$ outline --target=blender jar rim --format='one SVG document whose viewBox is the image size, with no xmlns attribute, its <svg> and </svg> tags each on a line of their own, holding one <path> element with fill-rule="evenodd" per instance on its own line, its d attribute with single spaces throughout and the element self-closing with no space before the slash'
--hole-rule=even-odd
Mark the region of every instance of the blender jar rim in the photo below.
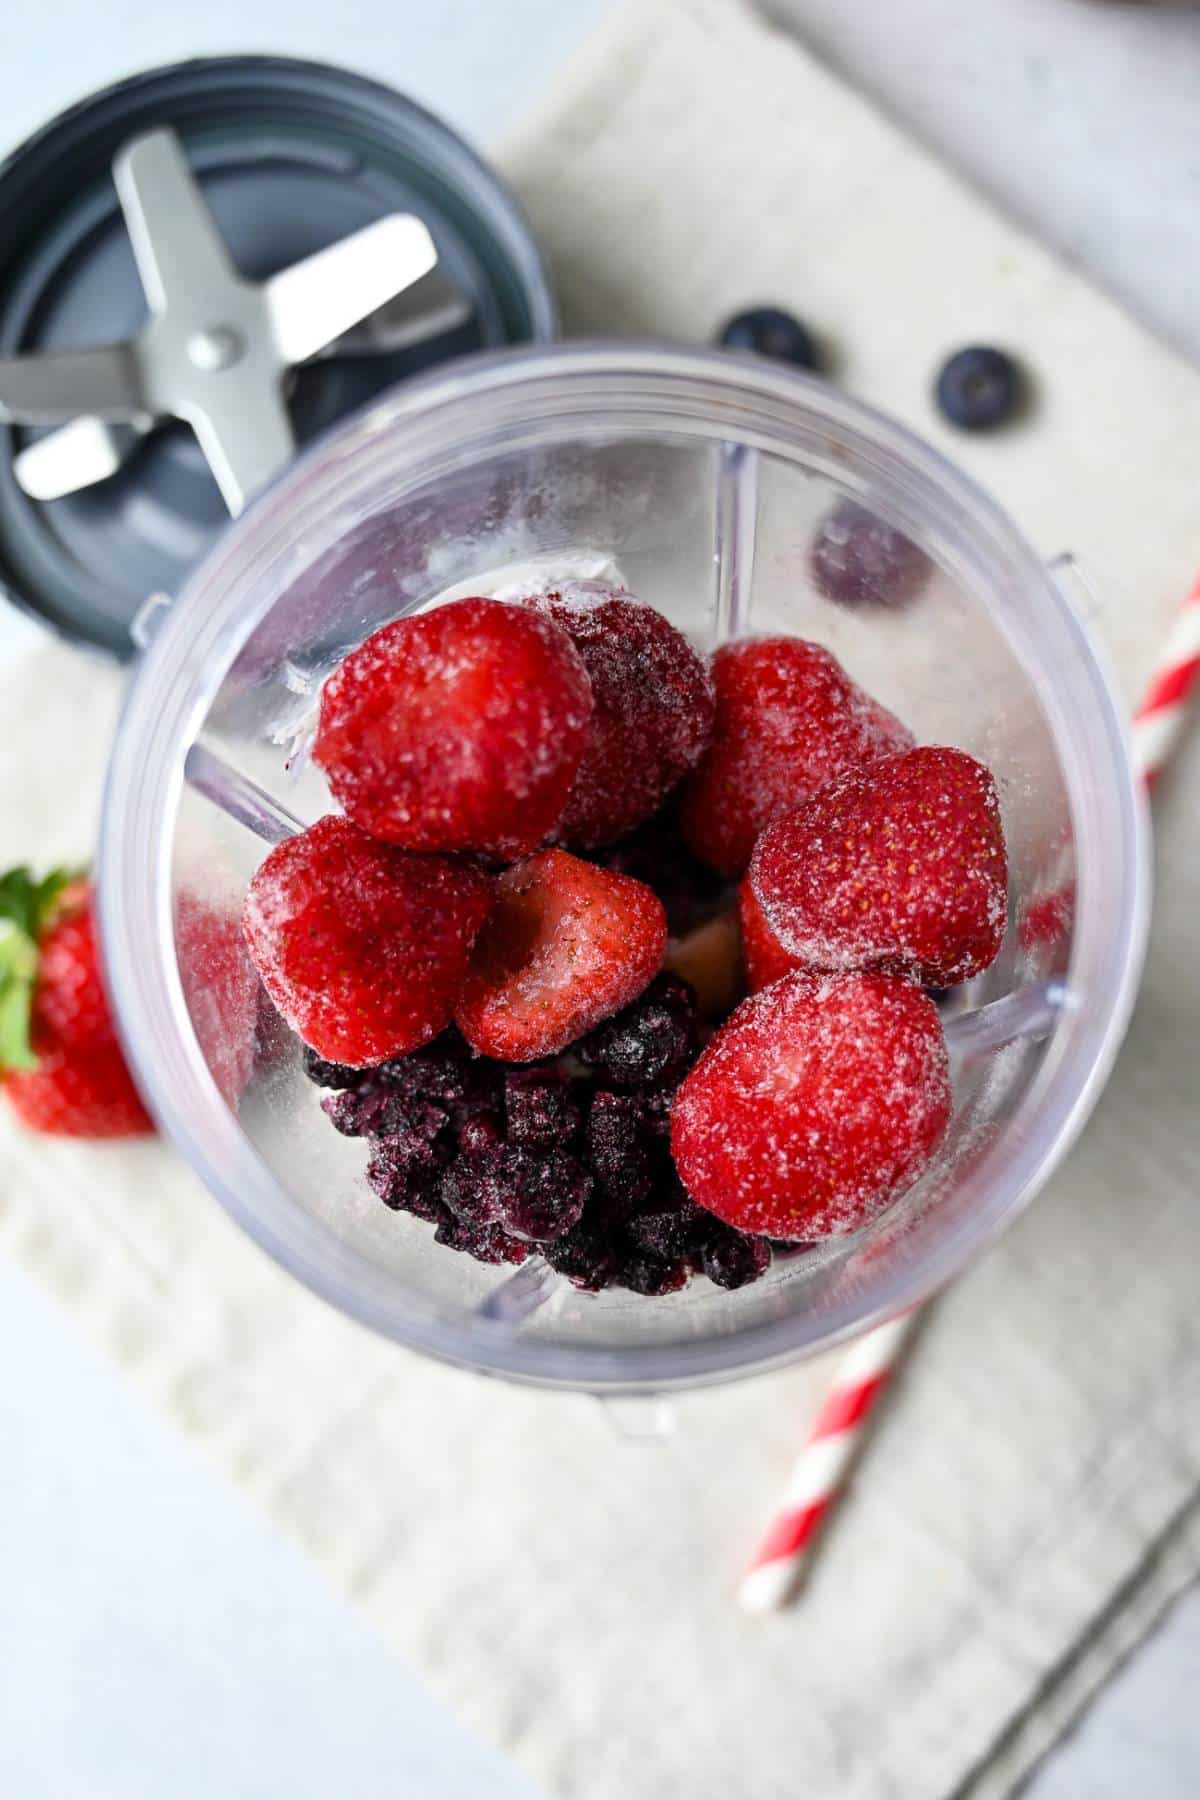
<svg viewBox="0 0 1200 1800">
<path fill-rule="evenodd" d="M 826 1346 L 916 1303 L 945 1282 L 1022 1208 L 1075 1139 L 1112 1065 L 1136 995 L 1148 927 L 1149 878 L 1144 806 L 1134 782 L 1122 716 L 1103 654 L 1043 564 L 998 507 L 945 458 L 894 421 L 798 372 L 725 351 L 646 341 L 585 341 L 479 354 L 412 380 L 319 438 L 224 536 L 168 612 L 131 685 L 110 762 L 98 862 L 101 923 L 109 978 L 122 1036 L 148 1100 L 167 1133 L 233 1217 L 285 1268 L 337 1307 L 394 1339 L 451 1363 L 543 1385 L 635 1393 L 738 1377 Z M 417 486 L 430 482 L 440 455 L 484 454 L 515 431 L 611 435 L 615 422 L 661 437 L 724 438 L 828 468 L 846 485 L 848 451 L 881 487 L 871 499 L 920 537 L 936 522 L 943 565 L 990 568 L 999 620 L 1052 725 L 1077 834 L 1090 848 L 1080 865 L 1071 975 L 1087 996 L 1086 1006 L 1062 1017 L 1042 1067 L 1007 1124 L 1004 1175 L 989 1151 L 964 1179 L 980 1191 L 929 1256 L 889 1270 L 864 1303 L 845 1297 L 819 1319 L 800 1311 L 720 1336 L 636 1348 L 637 1371 L 623 1349 L 541 1342 L 472 1312 L 452 1318 L 415 1294 L 398 1295 L 387 1273 L 282 1196 L 278 1184 L 221 1099 L 191 1034 L 174 960 L 169 885 L 170 830 L 182 783 L 182 757 L 234 657 L 270 601 L 248 611 L 237 589 L 295 556 L 293 519 L 316 489 L 326 510 L 402 455 Z M 1038 630 L 1056 639 L 1036 657 L 1021 636 L 1036 614 Z M 179 1102 L 183 1082 L 191 1086 L 192 1106 Z M 1102 895 L 1111 925 L 1098 919 Z"/>
</svg>

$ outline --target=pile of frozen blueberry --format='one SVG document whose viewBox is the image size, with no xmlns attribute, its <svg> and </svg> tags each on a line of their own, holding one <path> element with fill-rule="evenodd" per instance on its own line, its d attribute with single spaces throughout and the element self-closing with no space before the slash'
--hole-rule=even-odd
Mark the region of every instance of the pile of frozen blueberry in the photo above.
<svg viewBox="0 0 1200 1800">
<path fill-rule="evenodd" d="M 329 1091 L 322 1106 L 338 1131 L 370 1141 L 368 1181 L 385 1205 L 434 1224 L 436 1242 L 489 1263 L 521 1263 L 535 1250 L 577 1287 L 594 1290 L 617 1284 L 643 1295 L 660 1296 L 683 1286 L 690 1272 L 702 1272 L 720 1287 L 737 1288 L 761 1274 L 770 1260 L 769 1242 L 726 1224 L 690 1200 L 673 1166 L 668 1137 L 671 1097 L 698 1052 L 703 1033 L 691 989 L 676 976 L 662 974 L 634 1002 L 578 1042 L 573 1056 L 519 1067 L 476 1055 L 453 1026 L 421 1049 L 366 1070 L 328 1063 L 306 1049 L 303 1064 L 310 1079 Z"/>
</svg>

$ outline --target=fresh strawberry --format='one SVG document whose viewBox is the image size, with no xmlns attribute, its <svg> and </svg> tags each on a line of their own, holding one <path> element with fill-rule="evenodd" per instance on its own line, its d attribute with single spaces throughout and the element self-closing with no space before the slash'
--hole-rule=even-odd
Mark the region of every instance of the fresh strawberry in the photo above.
<svg viewBox="0 0 1200 1800">
<path fill-rule="evenodd" d="M 42 1133 L 87 1138 L 109 1138 L 145 1134 L 154 1128 L 128 1072 L 113 1024 L 102 979 L 89 886 L 59 870 L 37 883 L 26 868 L 17 868 L 0 879 L 0 1080 L 18 1117 L 27 1126 Z"/>
<path fill-rule="evenodd" d="M 448 1024 L 472 946 L 492 902 L 492 883 L 476 866 L 447 857 L 409 853 L 374 840 L 347 819 L 331 814 L 272 850 L 251 879 L 242 919 L 251 956 L 273 1001 L 290 1025 L 325 1060 L 354 1067 L 374 1065 L 429 1041 Z"/>
<path fill-rule="evenodd" d="M 785 975 L 803 967 L 803 962 L 786 952 L 773 934 L 759 905 L 748 876 L 743 878 L 738 889 L 738 919 L 740 928 L 742 957 L 748 992 L 753 994 Z"/>
<path fill-rule="evenodd" d="M 744 1002 L 720 1028 L 678 1091 L 672 1113 L 671 1143 L 677 1169 L 691 1197 L 731 1225 L 748 1232 L 804 1241 L 850 1233 L 870 1223 L 919 1176 L 945 1132 L 952 1108 L 947 1053 L 937 1010 L 928 996 L 908 981 L 878 973 L 823 976 L 794 972 Z"/>
<path fill-rule="evenodd" d="M 323 687 L 314 755 L 347 815 L 371 835 L 413 850 L 473 850 L 505 857 L 521 854 L 544 841 L 559 821 L 583 752 L 593 707 L 587 672 L 568 636 L 540 613 L 486 599 L 467 599 L 383 626 L 346 658 Z"/>
<path fill-rule="evenodd" d="M 497 879 L 497 903 L 476 945 L 456 1009 L 457 1023 L 473 1049 L 488 1057 L 521 1062 L 556 1053 L 633 1000 L 649 983 L 662 963 L 667 933 L 662 903 L 644 883 L 552 849 L 512 866 Z"/>
<path fill-rule="evenodd" d="M 964 751 L 924 746 L 847 773 L 764 831 L 751 862 L 750 881 L 770 929 L 786 951 L 815 969 L 875 968 L 912 976 L 928 987 L 947 987 L 977 974 L 996 959 L 1005 930 L 1007 881 L 1006 856 L 997 790 L 990 771 Z"/>
<path fill-rule="evenodd" d="M 577 583 L 570 589 L 533 598 L 526 604 L 550 617 L 573 641 L 590 678 L 595 707 L 583 757 L 556 835 L 564 843 L 591 848 L 624 836 L 655 812 L 666 795 L 699 760 L 711 738 L 714 710 L 713 688 L 705 665 L 684 636 L 658 611 L 627 594 L 616 594 L 597 583 Z"/>
<path fill-rule="evenodd" d="M 773 637 L 727 644 L 717 651 L 711 664 L 716 690 L 716 719 L 712 745 L 683 790 L 681 817 L 685 838 L 695 854 L 731 877 L 743 873 L 759 833 L 774 819 L 798 805 L 842 771 L 912 745 L 909 730 L 854 683 L 834 657 L 820 646 L 797 638 Z"/>
<path fill-rule="evenodd" d="M 187 891 L 180 894 L 175 911 L 176 954 L 181 983 L 197 1040 L 219 1091 L 234 1106 L 245 1089 L 254 1063 L 261 1004 L 271 1011 L 249 956 L 237 908 Z"/>
</svg>

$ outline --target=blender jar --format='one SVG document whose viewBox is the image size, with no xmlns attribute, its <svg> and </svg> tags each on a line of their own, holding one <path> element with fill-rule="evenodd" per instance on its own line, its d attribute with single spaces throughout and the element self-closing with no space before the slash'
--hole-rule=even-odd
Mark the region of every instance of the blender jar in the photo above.
<svg viewBox="0 0 1200 1800">
<path fill-rule="evenodd" d="M 404 1344 L 483 1372 L 598 1391 L 648 1391 L 730 1377 L 811 1352 L 926 1297 L 1020 1210 L 1068 1146 L 1095 1101 L 1127 1023 L 1143 951 L 1147 909 L 1143 826 L 1118 706 L 1086 631 L 1042 564 L 1002 514 L 958 472 L 897 426 L 792 370 L 722 352 L 626 343 L 565 345 L 473 358 L 395 391 L 324 438 L 232 527 L 157 626 L 129 697 L 111 763 L 98 874 L 109 981 L 128 1052 L 162 1125 L 229 1212 L 285 1267 L 340 1308 Z M 428 1225 L 384 1209 L 363 1180 L 367 1147 L 334 1132 L 301 1070 L 299 1044 L 213 973 L 194 910 L 227 920 L 227 955 L 241 956 L 236 909 L 266 845 L 331 808 L 323 779 L 307 757 L 319 684 L 343 655 L 380 624 L 442 595 L 610 569 L 705 648 L 746 633 L 785 632 L 821 641 L 925 742 L 957 743 L 989 764 L 1000 786 L 1011 863 L 1009 932 L 996 965 L 952 999 L 947 1015 L 957 1106 L 946 1145 L 925 1177 L 866 1232 L 778 1260 L 759 1283 L 728 1293 L 697 1277 L 683 1292 L 653 1301 L 619 1290 L 581 1294 L 537 1263 L 497 1271 L 435 1245 Z M 932 564 L 923 592 L 905 607 L 832 605 L 809 579 L 812 536 L 839 498 L 856 499 L 919 545 Z"/>
</svg>

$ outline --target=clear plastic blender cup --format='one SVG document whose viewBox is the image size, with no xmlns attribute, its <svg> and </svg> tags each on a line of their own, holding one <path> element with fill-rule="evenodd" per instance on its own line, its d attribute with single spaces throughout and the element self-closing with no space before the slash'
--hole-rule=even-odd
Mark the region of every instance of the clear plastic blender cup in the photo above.
<svg viewBox="0 0 1200 1800">
<path fill-rule="evenodd" d="M 164 1128 L 226 1208 L 281 1264 L 340 1308 L 404 1344 L 482 1372 L 599 1391 L 648 1391 L 727 1378 L 802 1356 L 927 1296 L 1020 1211 L 1074 1138 L 1105 1080 L 1128 1018 L 1145 944 L 1147 886 L 1141 813 L 1118 706 L 1084 628 L 1047 571 L 1003 515 L 952 467 L 898 427 L 818 383 L 760 360 L 686 348 L 618 343 L 565 345 L 474 359 L 408 385 L 325 438 L 237 523 L 157 627 L 129 696 L 112 759 L 98 876 L 109 979 L 128 1051 Z M 1011 863 L 1010 929 L 998 963 L 951 1002 L 956 1112 L 945 1150 L 921 1182 L 865 1233 L 778 1261 L 760 1282 L 731 1294 L 697 1278 L 680 1294 L 651 1300 L 618 1290 L 583 1295 L 536 1264 L 500 1271 L 434 1245 L 428 1225 L 384 1209 L 363 1181 L 367 1149 L 330 1128 L 290 1037 L 216 997 L 182 921 L 192 896 L 233 915 L 268 839 L 329 810 L 328 791 L 306 754 L 319 682 L 347 651 L 381 623 L 446 592 L 610 568 L 706 648 L 738 634 L 782 631 L 820 640 L 924 741 L 956 743 L 988 762 L 1000 784 Z M 934 571 L 909 606 L 834 606 L 808 577 L 812 535 L 839 497 L 858 499 L 925 549 Z M 224 1099 L 230 1068 L 247 1069 L 255 1066 L 236 1106 Z"/>
</svg>

